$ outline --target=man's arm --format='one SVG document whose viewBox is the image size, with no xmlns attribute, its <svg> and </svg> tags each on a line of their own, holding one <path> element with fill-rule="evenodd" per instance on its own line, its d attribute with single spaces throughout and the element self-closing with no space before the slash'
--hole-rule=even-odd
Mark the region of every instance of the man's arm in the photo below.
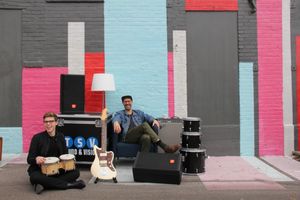
<svg viewBox="0 0 300 200">
<path fill-rule="evenodd" d="M 121 114 L 122 113 L 119 112 L 115 113 L 112 120 L 114 131 L 115 133 L 119 134 L 121 131 L 121 124 L 120 126 L 121 122 Z"/>
<path fill-rule="evenodd" d="M 63 133 L 59 133 L 62 141 L 62 150 L 63 154 L 68 154 L 68 149 L 66 144 L 65 137 Z"/>
<path fill-rule="evenodd" d="M 31 141 L 29 152 L 28 151 L 27 163 L 31 165 L 37 164 L 39 165 L 44 163 L 45 162 L 45 158 L 41 156 L 38 155 L 39 151 L 38 153 L 38 137 L 36 136 L 34 136 Z"/>
<path fill-rule="evenodd" d="M 160 127 L 160 123 L 153 117 L 152 116 L 147 114 L 143 112 L 144 117 L 146 121 L 150 124 L 152 125 L 150 126 L 154 126 L 155 125 L 159 128 Z"/>
</svg>

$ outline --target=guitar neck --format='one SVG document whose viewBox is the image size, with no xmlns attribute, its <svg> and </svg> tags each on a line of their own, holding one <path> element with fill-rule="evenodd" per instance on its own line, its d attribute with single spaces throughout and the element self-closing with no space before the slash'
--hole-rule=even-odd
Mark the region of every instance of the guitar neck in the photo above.
<svg viewBox="0 0 300 200">
<path fill-rule="evenodd" d="M 101 120 L 101 146 L 102 150 L 106 151 L 107 143 L 107 125 L 106 120 Z"/>
</svg>

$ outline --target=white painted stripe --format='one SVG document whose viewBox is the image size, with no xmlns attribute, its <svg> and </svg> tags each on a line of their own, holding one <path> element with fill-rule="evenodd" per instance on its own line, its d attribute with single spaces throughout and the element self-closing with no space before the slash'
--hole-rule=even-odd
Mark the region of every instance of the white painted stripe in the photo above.
<svg viewBox="0 0 300 200">
<path fill-rule="evenodd" d="M 71 74 L 84 74 L 85 52 L 85 23 L 83 22 L 68 22 L 68 73 Z"/>
<path fill-rule="evenodd" d="M 182 30 L 177 30 L 173 31 L 173 52 L 174 74 L 174 98 L 175 116 L 182 117 L 187 117 L 187 72 L 186 39 L 186 31 Z"/>
<path fill-rule="evenodd" d="M 294 181 L 294 180 L 287 176 L 283 174 L 269 165 L 265 163 L 259 159 L 255 157 L 251 156 L 242 156 L 243 159 L 246 160 L 246 161 L 260 172 L 266 175 L 271 178 L 273 178 L 271 179 L 278 182 L 289 181 Z"/>
<path fill-rule="evenodd" d="M 282 1 L 282 45 L 283 53 L 282 51 L 283 58 L 282 56 L 283 62 L 283 112 L 284 134 L 284 155 L 287 156 L 291 155 L 291 154 L 294 149 L 294 134 L 293 117 L 293 113 L 292 90 L 292 86 L 291 63 L 291 53 L 290 20 L 290 1 Z"/>
</svg>

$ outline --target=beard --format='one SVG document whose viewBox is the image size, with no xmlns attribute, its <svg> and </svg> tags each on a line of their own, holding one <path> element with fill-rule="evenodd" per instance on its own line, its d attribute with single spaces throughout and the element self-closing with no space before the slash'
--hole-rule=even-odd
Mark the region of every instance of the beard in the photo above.
<svg viewBox="0 0 300 200">
<path fill-rule="evenodd" d="M 124 107 L 126 111 L 131 111 L 132 106 L 130 105 L 125 105 Z"/>
</svg>

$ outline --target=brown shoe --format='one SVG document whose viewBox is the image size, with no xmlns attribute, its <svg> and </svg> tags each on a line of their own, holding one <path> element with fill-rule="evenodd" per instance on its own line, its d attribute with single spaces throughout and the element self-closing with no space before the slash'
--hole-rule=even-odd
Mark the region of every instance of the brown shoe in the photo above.
<svg viewBox="0 0 300 200">
<path fill-rule="evenodd" d="M 168 153 L 174 153 L 179 149 L 181 148 L 181 145 L 177 144 L 173 145 L 167 145 L 164 149 L 165 152 Z"/>
</svg>

